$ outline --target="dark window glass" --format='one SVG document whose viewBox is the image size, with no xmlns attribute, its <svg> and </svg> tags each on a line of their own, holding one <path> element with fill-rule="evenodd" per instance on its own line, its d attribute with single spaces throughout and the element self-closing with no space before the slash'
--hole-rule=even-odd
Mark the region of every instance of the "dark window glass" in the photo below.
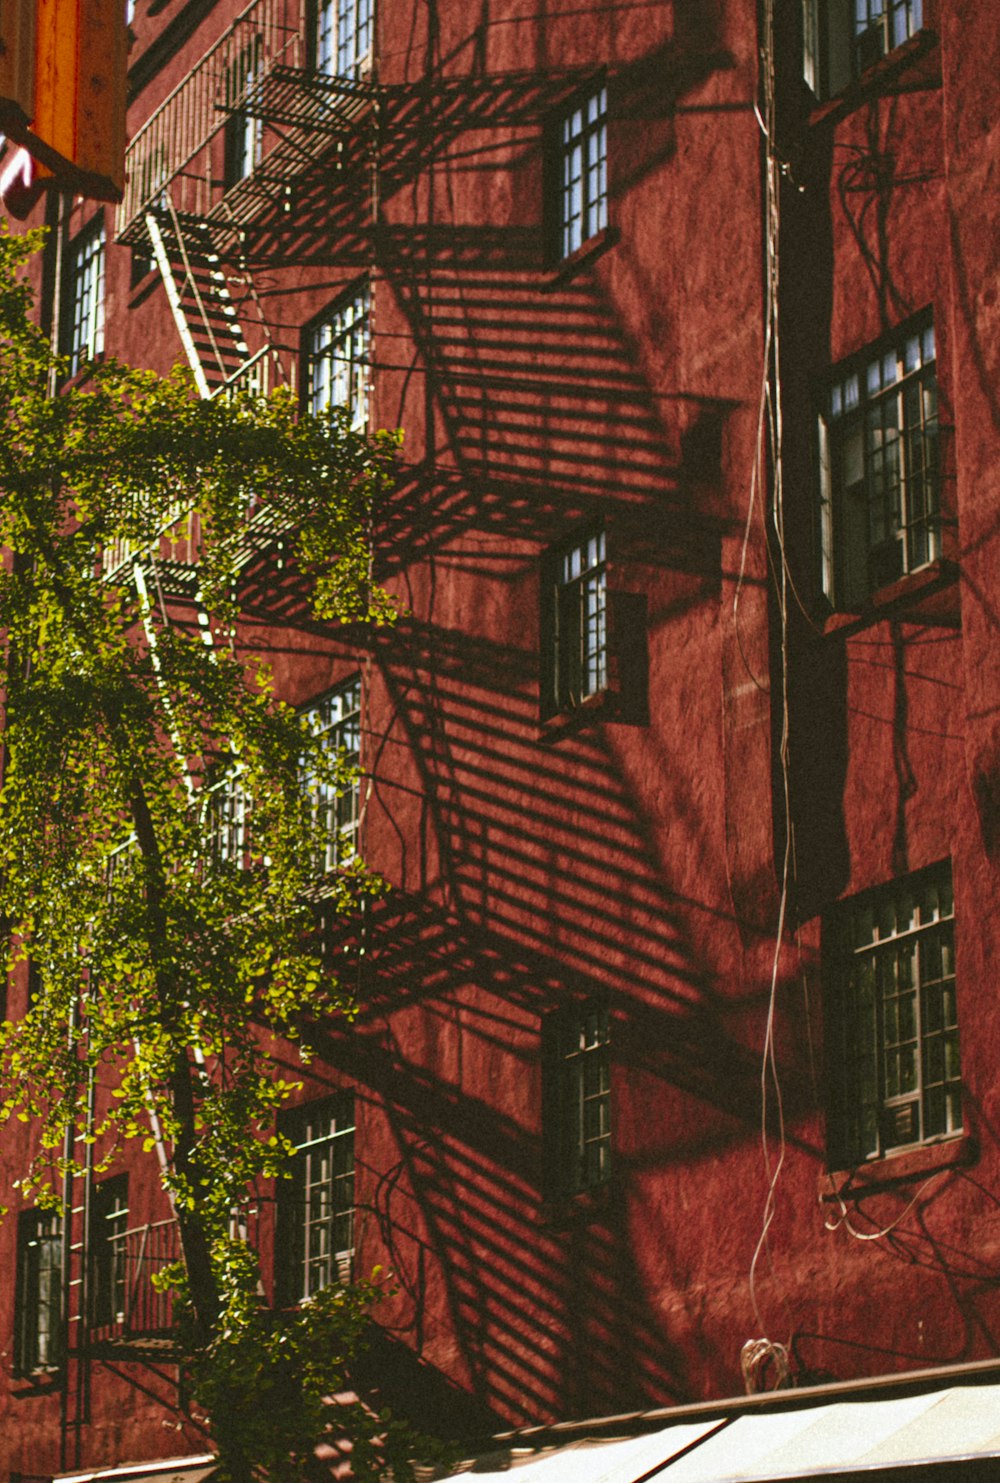
<svg viewBox="0 0 1000 1483">
<path fill-rule="evenodd" d="M 554 710 L 568 709 L 605 690 L 608 684 L 607 586 L 606 542 L 604 531 L 596 531 L 579 538 L 569 545 L 551 554 L 547 564 L 547 606 L 549 617 L 543 639 L 546 649 L 548 705 L 543 708 Z"/>
<path fill-rule="evenodd" d="M 60 1216 L 50 1211 L 32 1210 L 20 1214 L 18 1225 L 16 1359 L 19 1373 L 26 1374 L 57 1367 L 62 1358 L 62 1222 Z"/>
<path fill-rule="evenodd" d="M 354 1237 L 354 1112 L 351 1094 L 344 1094 L 288 1112 L 282 1119 L 282 1130 L 296 1147 L 290 1174 L 279 1186 L 278 1272 L 276 1285 L 281 1303 L 296 1304 L 325 1288 L 350 1277 Z"/>
<path fill-rule="evenodd" d="M 126 1324 L 127 1272 L 128 1186 L 126 1175 L 100 1181 L 94 1189 L 91 1217 L 91 1301 L 94 1324 L 99 1327 Z"/>
<path fill-rule="evenodd" d="M 830 1067 L 832 1100 L 831 1161 L 838 1166 L 851 1165 L 908 1146 L 956 1135 L 962 1131 L 961 1086 L 955 988 L 954 915 L 950 867 L 946 864 L 846 903 L 827 927 L 826 971 L 831 1024 Z"/>
<path fill-rule="evenodd" d="M 611 1172 L 610 1022 L 606 1007 L 592 1004 L 554 1014 L 543 1026 L 543 1044 L 545 1091 L 544 1111 L 548 1186 L 553 1193 L 575 1193 L 605 1183 Z"/>
<path fill-rule="evenodd" d="M 934 330 L 927 323 L 852 361 L 837 374 L 829 388 L 820 425 L 821 463 L 821 514 L 824 588 L 837 608 L 857 608 L 883 586 L 928 564 L 941 554 L 941 523 L 939 493 L 938 416 Z"/>
</svg>

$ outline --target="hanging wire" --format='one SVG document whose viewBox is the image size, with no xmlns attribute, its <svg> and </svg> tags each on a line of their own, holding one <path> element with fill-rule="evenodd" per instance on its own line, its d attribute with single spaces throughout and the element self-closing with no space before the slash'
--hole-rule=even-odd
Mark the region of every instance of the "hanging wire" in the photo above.
<svg viewBox="0 0 1000 1483">
<path fill-rule="evenodd" d="M 924 1179 L 898 1216 L 886 1225 L 870 1232 L 863 1232 L 856 1229 L 851 1220 L 847 1204 L 840 1193 L 835 1195 L 839 1213 L 835 1218 L 824 1220 L 824 1228 L 831 1232 L 842 1228 L 854 1239 L 864 1242 L 882 1240 L 892 1234 L 918 1203 L 930 1185 L 951 1171 L 945 1169 L 936 1171 Z"/>
<path fill-rule="evenodd" d="M 767 1390 L 783 1389 L 791 1383 L 791 1365 L 787 1346 L 761 1338 L 746 1341 L 741 1350 L 740 1360 L 745 1390 L 748 1395 L 757 1394 Z M 773 1380 L 770 1385 L 766 1384 L 768 1366 L 773 1367 Z"/>
<path fill-rule="evenodd" d="M 780 165 L 774 145 L 775 119 L 774 0 L 765 0 L 761 57 L 764 112 L 756 111 L 764 142 L 765 170 L 765 341 L 750 500 L 734 606 L 734 622 L 739 639 L 738 602 L 744 579 L 749 539 L 766 461 L 769 455 L 772 471 L 771 519 L 781 555 L 775 575 L 780 637 L 781 732 L 779 744 L 785 836 L 781 870 L 781 886 L 761 1069 L 761 1150 L 767 1186 L 760 1233 L 750 1264 L 749 1287 L 752 1308 L 759 1328 L 764 1329 L 757 1293 L 757 1267 L 765 1252 L 770 1265 L 769 1235 L 775 1217 L 777 1189 L 787 1153 L 784 1105 L 775 1039 L 777 995 L 793 865 L 789 757 L 788 686 L 788 602 L 789 576 L 784 554 L 784 525 L 780 340 L 779 321 Z M 778 1384 L 788 1384 L 791 1377 L 786 1348 L 764 1339 L 749 1341 L 744 1350 L 744 1376 L 753 1375 L 765 1359 L 783 1355 L 784 1366 L 777 1365 Z M 768 1142 L 768 1106 L 772 1096 L 777 1120 L 778 1158 L 772 1163 Z"/>
</svg>

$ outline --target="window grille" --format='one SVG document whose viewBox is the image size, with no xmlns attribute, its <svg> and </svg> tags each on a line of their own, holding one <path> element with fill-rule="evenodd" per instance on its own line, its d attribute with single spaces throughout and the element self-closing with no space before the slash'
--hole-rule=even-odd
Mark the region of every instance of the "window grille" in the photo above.
<svg viewBox="0 0 1000 1483">
<path fill-rule="evenodd" d="M 548 1153 L 548 1183 L 554 1192 L 575 1193 L 601 1184 L 609 1178 L 611 1165 L 610 1026 L 607 1008 L 591 1005 L 554 1015 L 543 1027 L 547 1092 L 545 1100 L 546 1141 Z"/>
<path fill-rule="evenodd" d="M 929 323 L 901 334 L 880 350 L 872 349 L 838 372 L 829 389 L 820 425 L 821 485 L 821 532 L 824 590 L 838 608 L 858 607 L 880 588 L 936 559 L 941 554 L 941 530 L 938 416 L 934 329 Z"/>
<path fill-rule="evenodd" d="M 57 1367 L 62 1361 L 62 1220 L 53 1211 L 31 1210 L 21 1213 L 18 1224 L 16 1354 L 18 1373 L 28 1374 Z"/>
<path fill-rule="evenodd" d="M 64 315 L 63 352 L 69 356 L 69 376 L 76 375 L 84 363 L 100 354 L 104 347 L 105 239 L 104 218 L 99 218 L 92 226 L 78 236 L 69 247 L 64 299 Z"/>
<path fill-rule="evenodd" d="M 279 1188 L 279 1259 L 283 1264 L 277 1275 L 280 1300 L 288 1304 L 301 1302 L 334 1283 L 350 1279 L 354 1237 L 354 1145 L 355 1125 L 352 1095 L 344 1094 L 294 1110 L 283 1118 L 283 1130 L 297 1149 L 291 1164 L 291 1175 Z"/>
<path fill-rule="evenodd" d="M 578 101 L 562 119 L 559 140 L 560 170 L 560 239 L 562 256 L 567 257 L 607 226 L 607 89 L 603 86 Z"/>
<path fill-rule="evenodd" d="M 324 872 L 335 869 L 353 856 L 357 849 L 360 794 L 359 781 L 356 777 L 343 784 L 307 777 L 305 783 L 313 817 L 325 834 L 326 843 L 317 866 Z M 324 751 L 330 756 L 339 755 L 346 769 L 357 769 L 360 764 L 361 678 L 356 676 L 305 711 L 312 733 L 321 740 Z"/>
<path fill-rule="evenodd" d="M 347 299 L 343 300 L 308 332 L 306 346 L 306 374 L 307 408 L 313 415 L 332 408 L 344 408 L 349 415 L 351 426 L 361 431 L 367 426 L 370 343 L 370 293 L 367 285 Z"/>
<path fill-rule="evenodd" d="M 962 1128 L 961 1093 L 954 957 L 954 911 L 950 867 L 946 864 L 847 903 L 830 927 L 833 949 L 827 961 L 829 1002 L 834 1032 L 831 1040 L 833 1109 L 831 1155 L 835 1165 L 851 1165 L 905 1147 L 959 1134 Z"/>
</svg>

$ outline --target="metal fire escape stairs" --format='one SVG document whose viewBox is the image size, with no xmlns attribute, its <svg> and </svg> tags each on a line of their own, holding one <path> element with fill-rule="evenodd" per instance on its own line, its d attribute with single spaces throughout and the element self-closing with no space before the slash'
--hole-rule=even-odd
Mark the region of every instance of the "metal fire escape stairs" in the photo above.
<svg viewBox="0 0 1000 1483">
<path fill-rule="evenodd" d="M 377 99 L 374 84 L 364 76 L 339 76 L 330 71 L 332 57 L 317 63 L 307 39 L 316 22 L 308 0 L 253 0 L 137 132 L 126 152 L 126 188 L 117 219 L 117 240 L 154 257 L 187 361 L 201 396 L 215 395 L 235 385 L 266 393 L 272 368 L 284 373 L 246 261 L 245 246 L 256 230 L 287 222 L 304 181 L 314 169 L 341 171 L 347 160 L 368 157 L 376 134 Z M 264 347 L 251 356 L 240 315 Z"/>
<path fill-rule="evenodd" d="M 90 1367 L 89 1363 L 90 1313 L 91 1240 L 93 1149 L 86 1136 L 93 1121 L 94 1071 L 91 1067 L 87 1075 L 85 1125 L 67 1127 L 63 1152 L 68 1167 L 63 1180 L 61 1330 L 62 1347 L 64 1352 L 60 1380 L 62 1466 L 75 1465 L 79 1460 L 82 1429 L 90 1420 Z M 70 1160 L 84 1170 L 82 1177 L 74 1178 L 69 1168 Z M 85 1001 L 76 1016 L 86 1013 Z"/>
<path fill-rule="evenodd" d="M 178 334 L 200 396 L 207 398 L 243 379 L 249 358 L 249 349 L 239 321 L 228 278 L 206 223 L 195 219 L 183 225 L 168 194 L 164 194 L 164 209 L 145 212 L 145 226 Z"/>
<path fill-rule="evenodd" d="M 127 150 L 125 197 L 119 211 L 117 240 L 154 258 L 183 350 L 200 396 L 208 399 L 236 387 L 266 393 L 273 366 L 282 371 L 252 279 L 240 257 L 244 231 L 263 215 L 287 210 L 304 168 L 361 147 L 370 152 L 378 109 L 373 85 L 365 79 L 330 76 L 307 64 L 307 0 L 254 0 L 138 132 Z M 60 1373 L 62 1466 L 79 1466 L 83 1429 L 90 1421 L 90 1368 L 94 1355 L 94 1216 L 91 1088 L 83 1126 L 68 1129 L 64 1157 L 84 1172 L 76 1177 L 67 1172 L 64 1194 L 61 1314 L 64 1358 Z M 136 588 L 143 625 L 154 653 L 158 622 L 168 621 L 167 600 L 178 598 L 192 606 L 203 641 L 212 646 L 213 636 L 193 556 L 179 560 L 162 553 L 161 541 L 181 526 L 188 512 L 172 505 L 161 512 L 160 535 L 138 547 L 122 540 L 103 552 L 104 573 L 109 578 L 129 576 Z M 235 117 L 257 119 L 269 132 L 268 147 L 257 151 L 250 170 L 227 190 L 211 175 L 228 121 Z M 246 561 L 281 542 L 281 534 L 251 515 L 239 552 Z M 248 313 L 263 347 L 251 355 L 240 313 Z M 152 1130 L 161 1163 L 166 1151 L 153 1113 Z M 143 1358 L 125 1333 L 123 1356 Z"/>
</svg>

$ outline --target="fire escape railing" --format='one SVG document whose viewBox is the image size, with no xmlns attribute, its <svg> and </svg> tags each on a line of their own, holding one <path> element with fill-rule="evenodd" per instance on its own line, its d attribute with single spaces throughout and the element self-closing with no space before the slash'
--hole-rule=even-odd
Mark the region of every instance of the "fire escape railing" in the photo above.
<svg viewBox="0 0 1000 1483">
<path fill-rule="evenodd" d="M 180 1257 L 177 1222 L 171 1219 L 108 1234 L 105 1265 L 104 1290 L 98 1289 L 92 1334 L 93 1339 L 100 1342 L 124 1342 L 168 1337 L 173 1327 L 172 1295 L 155 1285 L 152 1279 Z"/>
<path fill-rule="evenodd" d="M 185 188 L 178 204 L 181 210 L 200 216 L 207 215 L 218 196 L 210 159 L 195 173 L 190 167 L 222 131 L 234 110 L 251 111 L 262 95 L 271 70 L 281 63 L 300 70 L 304 62 L 304 35 L 300 0 L 252 0 L 217 43 L 204 55 L 191 74 L 173 90 L 132 139 L 126 152 L 126 185 L 118 216 L 118 238 L 134 238 L 146 212 L 155 208 L 166 187 L 183 175 Z"/>
<path fill-rule="evenodd" d="M 370 108 L 373 88 L 365 79 L 337 76 L 309 64 L 304 0 L 252 0 L 217 43 L 205 54 L 188 77 L 173 90 L 132 139 L 126 153 L 126 186 L 118 217 L 118 239 L 135 244 L 146 237 L 146 214 L 162 209 L 168 191 L 177 213 L 239 228 L 263 206 L 278 203 L 282 187 L 295 179 L 305 161 L 318 159 L 333 139 L 351 135 Z M 226 179 L 224 133 L 235 122 L 247 129 L 240 166 L 234 178 Z"/>
<path fill-rule="evenodd" d="M 194 592 L 198 586 L 196 575 L 200 542 L 199 512 L 193 501 L 164 499 L 160 506 L 151 506 L 146 496 L 134 495 L 129 513 L 133 522 L 147 529 L 142 535 L 120 535 L 104 546 L 100 553 L 101 575 L 105 581 L 120 579 L 139 557 L 157 556 L 161 575 L 172 574 L 174 580 L 188 572 L 181 586 Z M 287 534 L 290 528 L 290 520 L 272 507 L 255 502 L 247 510 L 242 522 L 232 537 L 236 566 L 241 565 L 264 546 Z M 268 352 L 265 348 L 250 359 L 225 390 L 241 389 L 260 396 L 267 393 Z"/>
</svg>

